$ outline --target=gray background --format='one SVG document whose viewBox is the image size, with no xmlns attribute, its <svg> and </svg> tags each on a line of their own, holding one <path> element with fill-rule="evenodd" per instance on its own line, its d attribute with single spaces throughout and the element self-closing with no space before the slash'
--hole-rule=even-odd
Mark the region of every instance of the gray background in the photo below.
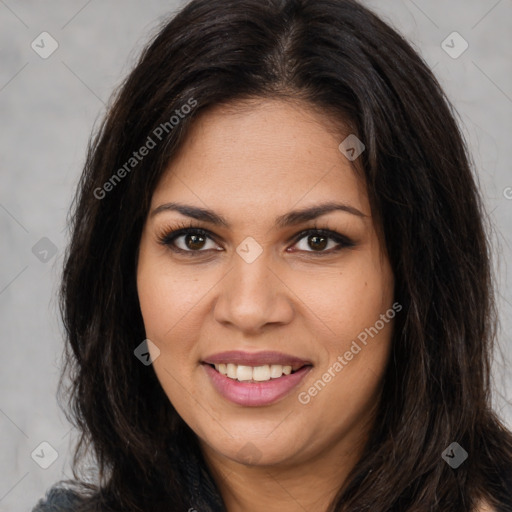
<svg viewBox="0 0 512 512">
<path fill-rule="evenodd" d="M 0 295 L 1 346 L 0 401 L 0 511 L 29 510 L 54 482 L 71 474 L 69 467 L 74 432 L 58 407 L 55 397 L 63 344 L 55 298 L 66 239 L 66 215 L 84 160 L 86 145 L 93 126 L 104 112 L 109 96 L 130 69 L 136 56 L 162 19 L 184 2 L 155 0 L 147 1 L 49 0 L 45 2 L 0 0 L 0 232 L 1 236 Z M 501 329 L 499 339 L 501 349 L 494 368 L 495 408 L 512 429 L 512 343 L 509 334 L 512 326 L 511 281 L 507 266 L 511 256 L 512 224 L 511 122 L 512 100 L 512 0 L 447 1 L 443 0 L 396 0 L 381 2 L 374 0 L 365 2 L 409 39 L 433 69 L 460 115 L 461 124 L 471 149 L 494 232 Z M 48 59 L 42 59 L 30 46 L 43 30 L 51 34 L 60 46 Z M 446 53 L 440 44 L 455 30 L 469 43 L 469 48 L 456 60 Z M 30 455 L 45 440 L 58 451 L 58 459 L 47 469 L 42 469 Z M 37 257 L 31 249 L 45 236 L 57 248 L 54 255 L 45 241 Z M 447 40 L 453 51 L 461 47 L 459 42 Z"/>
</svg>

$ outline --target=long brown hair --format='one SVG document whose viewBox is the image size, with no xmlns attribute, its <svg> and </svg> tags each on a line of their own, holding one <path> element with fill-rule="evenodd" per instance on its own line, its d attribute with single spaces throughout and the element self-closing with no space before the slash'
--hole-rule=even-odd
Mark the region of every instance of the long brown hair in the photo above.
<svg viewBox="0 0 512 512">
<path fill-rule="evenodd" d="M 146 338 L 136 291 L 136 256 L 142 229 L 156 183 L 180 147 L 197 115 L 212 106 L 248 98 L 279 98 L 301 100 L 349 126 L 367 148 L 360 158 L 373 214 L 380 222 L 396 281 L 396 299 L 404 308 L 396 320 L 391 359 L 387 371 L 377 421 L 365 451 L 332 503 L 328 511 L 469 511 L 483 497 L 499 511 L 512 510 L 512 436 L 490 407 L 490 360 L 497 331 L 489 245 L 484 223 L 485 213 L 452 107 L 426 64 L 403 38 L 363 6 L 352 0 L 193 0 L 163 24 L 110 104 L 106 117 L 92 140 L 70 216 L 71 238 L 65 260 L 61 292 L 61 309 L 66 331 L 66 359 L 59 390 L 61 406 L 80 433 L 73 461 L 74 479 L 82 480 L 80 465 L 91 447 L 99 471 L 97 484 L 81 484 L 85 510 L 139 511 L 188 510 L 189 504 L 173 454 L 179 443 L 195 444 L 194 436 L 170 403 L 151 368 L 134 357 L 134 350 Z M 440 454 L 455 441 L 470 455 L 456 470 L 446 463 Z M 142 159 L 133 155 L 148 143 L 149 137 L 155 145 Z"/>
</svg>

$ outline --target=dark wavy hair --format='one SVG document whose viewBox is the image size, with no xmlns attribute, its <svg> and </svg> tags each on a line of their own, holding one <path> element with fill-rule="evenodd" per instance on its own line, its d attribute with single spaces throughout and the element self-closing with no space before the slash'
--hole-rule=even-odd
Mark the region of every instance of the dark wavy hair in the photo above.
<svg viewBox="0 0 512 512">
<path fill-rule="evenodd" d="M 192 0 L 163 24 L 109 104 L 107 115 L 89 143 L 87 159 L 70 212 L 71 237 L 65 258 L 60 301 L 66 336 L 65 360 L 57 396 L 67 417 L 80 433 L 71 467 L 85 499 L 82 510 L 141 511 L 188 510 L 186 491 L 180 483 L 174 448 L 184 443 L 198 447 L 196 437 L 173 408 L 151 366 L 142 365 L 133 352 L 146 337 L 136 287 L 137 251 L 154 187 L 181 146 L 197 116 L 216 104 L 235 104 L 243 99 L 272 98 L 302 102 L 347 126 L 367 147 L 359 159 L 374 217 L 379 221 L 395 278 L 395 298 L 404 308 L 396 320 L 390 361 L 386 371 L 377 419 L 364 452 L 327 510 L 384 512 L 469 511 L 483 498 L 498 511 L 512 511 L 512 435 L 491 408 L 490 370 L 497 322 L 488 225 L 467 150 L 452 107 L 426 63 L 398 33 L 354 0 Z M 456 440 L 470 455 L 456 471 L 441 459 L 442 451 Z M 98 473 L 94 483 L 84 478 L 82 464 L 92 449 Z M 133 153 L 160 134 L 157 146 L 135 162 Z"/>
</svg>

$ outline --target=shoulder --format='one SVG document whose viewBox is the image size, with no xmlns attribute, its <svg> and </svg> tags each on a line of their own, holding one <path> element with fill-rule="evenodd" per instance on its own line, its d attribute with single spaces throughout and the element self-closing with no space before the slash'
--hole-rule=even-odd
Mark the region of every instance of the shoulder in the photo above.
<svg viewBox="0 0 512 512">
<path fill-rule="evenodd" d="M 73 512 L 78 504 L 83 503 L 83 498 L 74 491 L 58 486 L 54 486 L 46 492 L 45 497 L 40 499 L 31 512 Z"/>
</svg>

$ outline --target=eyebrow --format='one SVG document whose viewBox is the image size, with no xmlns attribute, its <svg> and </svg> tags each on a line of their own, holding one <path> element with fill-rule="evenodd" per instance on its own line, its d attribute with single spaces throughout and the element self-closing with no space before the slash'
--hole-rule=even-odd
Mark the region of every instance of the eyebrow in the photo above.
<svg viewBox="0 0 512 512">
<path fill-rule="evenodd" d="M 343 211 L 361 218 L 369 217 L 356 208 L 344 203 L 328 202 L 302 209 L 289 212 L 276 218 L 275 223 L 277 227 L 282 228 L 299 224 L 309 221 L 326 214 L 335 211 Z M 231 227 L 224 217 L 211 210 L 189 205 L 174 202 L 170 202 L 160 205 L 150 212 L 150 217 L 166 211 L 176 211 L 185 216 L 190 217 L 217 226 L 222 226 L 229 229 Z"/>
</svg>

